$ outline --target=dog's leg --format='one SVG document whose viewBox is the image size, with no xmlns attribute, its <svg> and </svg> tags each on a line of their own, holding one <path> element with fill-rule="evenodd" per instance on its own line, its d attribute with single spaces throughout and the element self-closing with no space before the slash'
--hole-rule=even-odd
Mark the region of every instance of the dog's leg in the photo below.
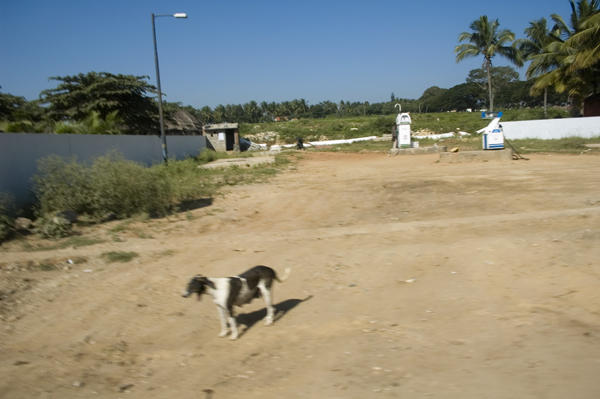
<svg viewBox="0 0 600 399">
<path fill-rule="evenodd" d="M 232 309 L 224 309 L 224 313 L 225 313 L 229 322 L 229 325 L 231 329 L 231 333 L 230 340 L 236 340 L 238 337 L 238 333 L 237 326 L 234 314 Z"/>
<path fill-rule="evenodd" d="M 217 306 L 218 311 L 221 325 L 221 332 L 219 333 L 219 337 L 224 337 L 228 335 L 229 331 L 229 330 L 227 322 L 226 314 L 225 310 L 221 307 Z"/>
<path fill-rule="evenodd" d="M 272 287 L 268 290 L 262 282 L 259 286 L 262 296 L 265 302 L 267 310 L 267 315 L 265 319 L 265 326 L 269 326 L 273 324 L 274 316 L 274 308 L 272 304 Z"/>
</svg>

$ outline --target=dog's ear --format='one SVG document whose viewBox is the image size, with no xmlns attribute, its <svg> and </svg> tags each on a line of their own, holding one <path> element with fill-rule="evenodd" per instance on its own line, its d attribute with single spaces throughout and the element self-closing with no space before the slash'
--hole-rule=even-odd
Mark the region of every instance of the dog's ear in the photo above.
<svg viewBox="0 0 600 399">
<path fill-rule="evenodd" d="M 205 285 L 211 288 L 211 289 L 215 289 L 216 288 L 213 282 L 206 277 L 204 276 L 199 275 L 195 277 L 196 280 Z"/>
</svg>

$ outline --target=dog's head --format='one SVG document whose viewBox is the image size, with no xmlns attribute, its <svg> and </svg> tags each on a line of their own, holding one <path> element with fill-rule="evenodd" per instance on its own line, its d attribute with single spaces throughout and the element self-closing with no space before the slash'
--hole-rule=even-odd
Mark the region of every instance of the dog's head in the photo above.
<svg viewBox="0 0 600 399">
<path fill-rule="evenodd" d="M 213 283 L 205 277 L 200 275 L 196 275 L 198 276 L 193 277 L 188 284 L 187 290 L 182 293 L 182 297 L 186 298 L 195 293 L 197 294 L 197 299 L 200 300 L 202 295 L 205 291 L 207 286 L 214 287 Z"/>
</svg>

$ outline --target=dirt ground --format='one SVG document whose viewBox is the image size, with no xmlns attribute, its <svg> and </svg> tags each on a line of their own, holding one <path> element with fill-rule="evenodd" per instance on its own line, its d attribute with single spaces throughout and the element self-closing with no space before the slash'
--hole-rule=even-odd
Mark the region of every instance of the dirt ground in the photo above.
<svg viewBox="0 0 600 399">
<path fill-rule="evenodd" d="M 87 233 L 107 240 L 96 245 L 47 251 L 24 251 L 20 243 L 10 243 L 1 248 L 2 325 L 0 331 L 0 398 L 239 398 L 364 398 L 368 397 L 437 398 L 593 399 L 600 396 L 600 156 L 531 154 L 529 161 L 437 164 L 438 155 L 391 157 L 381 154 L 310 153 L 268 183 L 234 187 L 204 206 L 175 218 L 139 222 L 119 231 L 118 222 L 87 229 Z M 274 267 L 281 275 L 286 267 L 293 268 L 289 281 L 275 286 L 276 322 L 267 328 L 260 320 L 267 314 L 261 298 L 238 310 L 238 322 L 243 332 L 237 342 L 217 337 L 220 329 L 216 309 L 208 298 L 199 301 L 180 297 L 190 277 L 199 273 L 213 277 L 235 275 L 258 263 Z M 127 263 L 107 263 L 101 254 L 110 251 L 136 251 L 140 256 Z M 60 270 L 44 271 L 37 267 L 51 260 Z M 108 228 L 119 238 L 108 240 Z"/>
</svg>

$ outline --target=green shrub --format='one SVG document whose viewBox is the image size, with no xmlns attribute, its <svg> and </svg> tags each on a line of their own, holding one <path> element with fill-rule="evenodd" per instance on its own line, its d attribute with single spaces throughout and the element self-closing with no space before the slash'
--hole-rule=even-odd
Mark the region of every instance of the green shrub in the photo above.
<svg viewBox="0 0 600 399">
<path fill-rule="evenodd" d="M 221 184 L 233 185 L 264 180 L 276 173 L 277 169 L 289 162 L 285 157 L 278 157 L 277 162 L 270 167 L 238 168 L 229 168 L 225 170 L 212 170 L 198 167 L 202 164 L 216 159 L 228 157 L 228 154 L 206 150 L 196 159 L 190 158 L 180 161 L 172 160 L 167 165 L 162 163 L 149 167 L 125 159 L 117 152 L 111 152 L 107 155 L 96 158 L 92 163 L 80 163 L 74 158 L 66 160 L 57 156 L 51 156 L 38 161 L 38 172 L 33 176 L 34 188 L 38 201 L 35 213 L 42 218 L 39 231 L 44 236 L 55 238 L 67 233 L 59 231 L 59 227 L 49 224 L 44 215 L 54 214 L 58 211 L 70 210 L 85 218 L 100 221 L 110 218 L 124 219 L 140 214 L 160 217 L 176 211 L 184 203 L 212 196 Z"/>
<path fill-rule="evenodd" d="M 14 215 L 15 217 L 14 197 L 10 194 L 4 193 L 0 193 L 0 242 L 4 240 L 9 237 L 14 230 Z"/>
<path fill-rule="evenodd" d="M 227 154 L 226 153 L 218 152 L 215 151 L 210 149 L 206 149 L 200 153 L 197 157 L 196 160 L 201 164 L 209 163 L 214 161 L 218 159 L 226 158 Z"/>
<path fill-rule="evenodd" d="M 38 161 L 37 173 L 32 177 L 34 189 L 38 199 L 38 214 L 43 215 L 62 210 L 72 210 L 80 214 L 94 214 L 95 194 L 91 181 L 91 169 L 77 162 L 75 157 L 67 160 L 55 155 L 51 155 Z"/>
<path fill-rule="evenodd" d="M 58 239 L 66 237 L 72 234 L 71 225 L 69 221 L 61 217 L 49 215 L 45 215 L 36 219 L 34 232 L 43 238 L 50 239 Z"/>
<path fill-rule="evenodd" d="M 91 169 L 91 182 L 93 186 L 95 207 L 93 214 L 97 219 L 103 217 L 108 213 L 113 214 L 120 219 L 130 217 L 141 212 L 145 212 L 154 215 L 162 216 L 168 213 L 172 204 L 169 183 L 161 178 L 161 176 L 152 169 L 132 161 L 126 160 L 120 154 L 112 153 L 106 156 L 98 157 L 94 162 Z"/>
<path fill-rule="evenodd" d="M 180 161 L 171 162 L 167 165 L 162 164 L 157 165 L 150 169 L 150 174 L 155 174 L 158 179 L 167 183 L 171 197 L 173 202 L 178 204 L 184 202 L 210 196 L 214 193 L 215 187 L 209 180 L 210 172 L 204 169 L 198 168 L 199 164 L 196 160 L 190 158 Z M 219 157 L 215 151 L 209 150 L 203 152 L 201 156 L 206 152 L 210 154 L 203 157 L 204 160 L 210 159 L 215 156 L 213 160 Z"/>
<path fill-rule="evenodd" d="M 395 124 L 395 118 L 394 114 L 389 116 L 379 116 L 369 121 L 364 128 L 370 135 L 376 135 L 380 136 L 384 134 L 388 134 L 392 133 L 392 129 Z"/>
<path fill-rule="evenodd" d="M 111 214 L 119 218 L 124 218 L 143 212 L 158 215 L 164 215 L 170 210 L 172 198 L 169 183 L 162 178 L 161 174 L 140 164 L 124 159 L 119 153 L 113 152 L 106 156 L 98 157 L 91 166 L 77 162 L 74 157 L 68 161 L 56 156 L 52 156 L 42 159 L 38 164 L 38 171 L 33 179 L 35 192 L 39 201 L 38 214 L 43 215 L 62 210 L 69 210 L 100 220 Z"/>
</svg>

